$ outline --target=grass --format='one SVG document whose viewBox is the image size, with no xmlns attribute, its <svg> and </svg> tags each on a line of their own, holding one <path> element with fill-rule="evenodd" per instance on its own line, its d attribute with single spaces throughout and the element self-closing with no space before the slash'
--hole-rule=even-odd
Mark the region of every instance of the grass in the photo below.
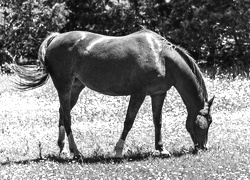
<svg viewBox="0 0 250 180">
<path fill-rule="evenodd" d="M 179 95 L 173 87 L 169 92 L 163 108 L 163 131 L 164 145 L 173 155 L 169 158 L 159 157 L 154 151 L 154 130 L 152 118 L 150 99 L 146 99 L 140 110 L 133 127 L 127 138 L 124 151 L 125 157 L 121 160 L 114 159 L 114 147 L 122 130 L 129 97 L 115 97 L 105 96 L 86 89 L 82 92 L 77 104 L 72 112 L 72 127 L 76 142 L 80 151 L 84 155 L 84 159 L 80 162 L 73 160 L 71 155 L 67 152 L 60 157 L 58 155 L 59 150 L 56 144 L 58 135 L 58 110 L 59 106 L 57 94 L 50 80 L 45 86 L 32 91 L 18 92 L 14 90 L 10 81 L 11 77 L 4 75 L 0 77 L 0 179 L 250 179 L 250 113 L 249 109 L 250 95 L 250 81 L 239 77 L 233 80 L 217 76 L 215 80 L 205 78 L 209 96 L 216 95 L 213 110 L 213 121 L 209 133 L 209 150 L 195 155 L 191 154 L 192 141 L 185 128 L 186 110 Z"/>
</svg>

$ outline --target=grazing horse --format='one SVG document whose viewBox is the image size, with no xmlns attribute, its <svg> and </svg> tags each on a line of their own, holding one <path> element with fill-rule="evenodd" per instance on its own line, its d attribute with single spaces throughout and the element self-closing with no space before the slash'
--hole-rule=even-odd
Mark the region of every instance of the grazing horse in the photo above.
<svg viewBox="0 0 250 180">
<path fill-rule="evenodd" d="M 50 76 L 58 93 L 60 103 L 59 132 L 58 144 L 61 153 L 64 147 L 65 131 L 68 138 L 69 146 L 70 151 L 77 157 L 81 155 L 75 143 L 71 128 L 71 118 L 70 113 L 77 101 L 80 93 L 85 86 L 93 90 L 106 95 L 119 96 L 130 95 L 130 99 L 122 133 L 115 147 L 116 157 L 122 157 L 122 152 L 126 138 L 133 124 L 138 111 L 146 96 L 150 95 L 152 103 L 153 119 L 155 130 L 155 149 L 164 152 L 161 133 L 162 121 L 162 108 L 167 92 L 173 85 L 180 94 L 187 109 L 188 114 L 186 122 L 186 129 L 190 134 L 194 144 L 195 149 L 206 149 L 208 130 L 212 120 L 210 112 L 214 97 L 208 101 L 208 95 L 202 75 L 198 67 L 191 56 L 182 48 L 174 45 L 161 36 L 147 29 L 144 29 L 126 36 L 115 37 L 102 35 L 89 32 L 77 31 L 68 32 L 60 34 L 56 33 L 52 34 L 45 39 L 41 45 L 38 53 L 39 63 L 35 67 L 15 65 L 14 69 L 21 79 L 17 83 L 19 88 L 23 90 L 29 90 L 44 85 Z"/>
</svg>

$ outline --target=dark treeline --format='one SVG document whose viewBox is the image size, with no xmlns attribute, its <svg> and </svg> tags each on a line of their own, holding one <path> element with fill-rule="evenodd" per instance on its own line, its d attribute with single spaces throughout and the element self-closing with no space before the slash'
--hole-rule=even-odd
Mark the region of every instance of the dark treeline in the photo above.
<svg viewBox="0 0 250 180">
<path fill-rule="evenodd" d="M 28 58 L 29 64 L 36 59 L 39 46 L 48 33 L 57 31 L 62 32 L 73 30 L 85 30 L 110 35 L 125 35 L 137 31 L 143 26 L 156 32 L 162 35 L 174 43 L 187 49 L 190 53 L 197 61 L 203 69 L 210 69 L 214 73 L 219 71 L 228 72 L 235 76 L 239 73 L 249 75 L 250 57 L 250 0 L 143 0 L 69 0 L 65 1 L 59 0 L 0 0 L 0 63 L 11 61 L 5 50 L 16 56 L 26 63 Z"/>
</svg>

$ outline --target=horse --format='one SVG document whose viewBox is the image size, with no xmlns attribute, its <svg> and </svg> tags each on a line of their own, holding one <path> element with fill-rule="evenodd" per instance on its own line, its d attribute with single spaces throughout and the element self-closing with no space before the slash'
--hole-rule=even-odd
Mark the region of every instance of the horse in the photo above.
<svg viewBox="0 0 250 180">
<path fill-rule="evenodd" d="M 211 112 L 214 96 L 209 100 L 204 80 L 201 72 L 194 60 L 185 49 L 173 44 L 158 34 L 145 28 L 141 30 L 125 36 L 108 36 L 85 31 L 73 31 L 62 33 L 53 33 L 46 38 L 40 46 L 38 53 L 38 63 L 34 66 L 24 66 L 16 64 L 13 71 L 21 78 L 17 82 L 17 88 L 21 90 L 30 90 L 44 85 L 50 76 L 58 93 L 60 105 L 59 112 L 59 134 L 57 142 L 61 153 L 64 147 L 65 141 L 65 131 L 68 138 L 70 152 L 76 157 L 81 156 L 74 139 L 71 127 L 71 111 L 78 99 L 80 93 L 85 87 L 103 94 L 113 96 L 130 96 L 129 102 L 122 132 L 120 137 L 115 146 L 115 157 L 123 158 L 123 149 L 126 138 L 133 125 L 137 113 L 146 96 L 151 96 L 153 120 L 155 132 L 155 149 L 162 154 L 166 152 L 163 146 L 161 129 L 162 127 L 162 108 L 167 92 L 172 86 L 176 88 L 182 99 L 187 109 L 186 129 L 189 133 L 194 144 L 194 149 L 200 150 L 205 150 L 207 142 L 209 128 L 212 121 Z"/>
</svg>

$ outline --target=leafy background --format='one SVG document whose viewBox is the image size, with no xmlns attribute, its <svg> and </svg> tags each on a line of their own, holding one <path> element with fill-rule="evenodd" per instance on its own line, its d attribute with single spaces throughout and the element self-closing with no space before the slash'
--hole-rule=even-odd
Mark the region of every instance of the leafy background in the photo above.
<svg viewBox="0 0 250 180">
<path fill-rule="evenodd" d="M 6 54 L 6 50 L 12 54 L 17 56 L 20 63 L 35 63 L 39 46 L 48 33 L 57 31 L 62 32 L 73 30 L 84 30 L 109 35 L 125 35 L 136 31 L 140 29 L 144 26 L 164 36 L 173 42 L 184 47 L 191 53 L 203 69 L 214 78 L 217 73 L 225 72 L 235 77 L 239 74 L 249 77 L 249 44 L 250 40 L 249 36 L 250 28 L 250 1 L 246 0 L 181 0 L 177 1 L 169 0 L 88 0 L 84 1 L 76 0 L 68 0 L 64 1 L 60 0 L 0 0 L 0 64 L 12 61 Z"/>
</svg>

